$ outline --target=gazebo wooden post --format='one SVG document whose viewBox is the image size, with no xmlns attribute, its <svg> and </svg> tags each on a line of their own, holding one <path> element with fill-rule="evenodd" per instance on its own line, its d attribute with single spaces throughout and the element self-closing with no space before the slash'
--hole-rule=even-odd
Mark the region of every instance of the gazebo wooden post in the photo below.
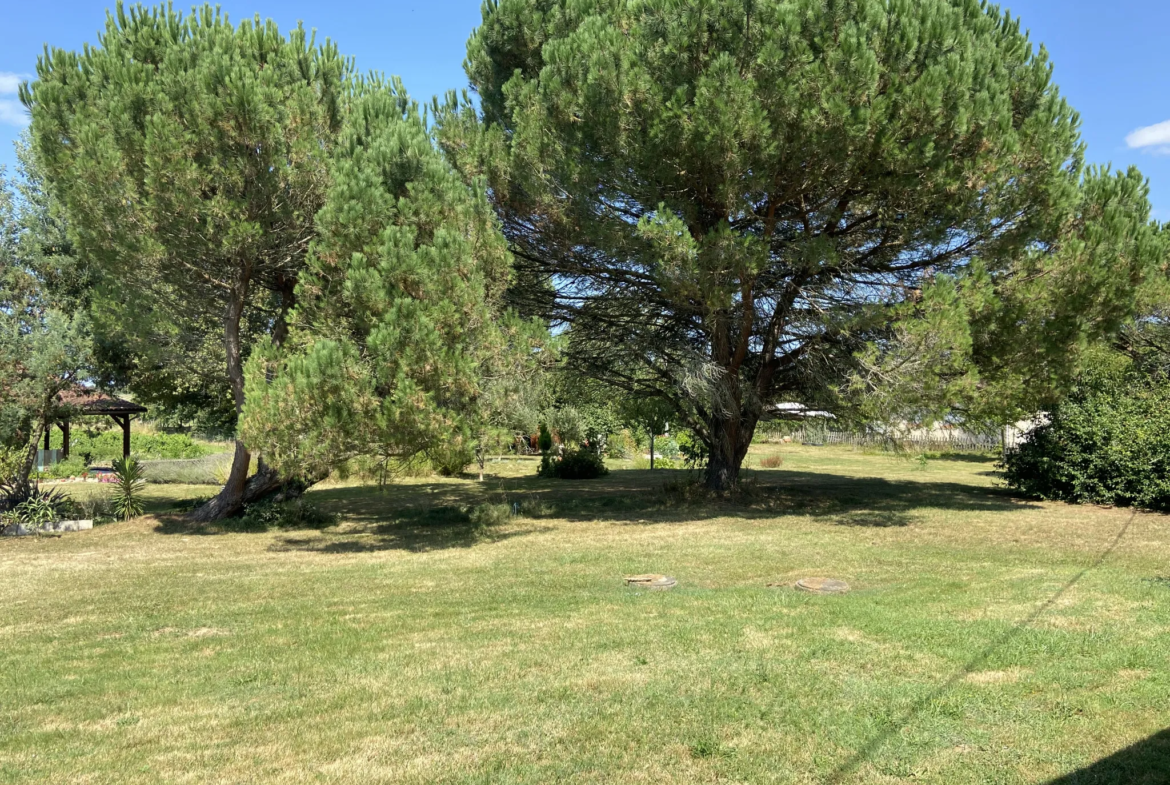
<svg viewBox="0 0 1170 785">
<path fill-rule="evenodd" d="M 108 415 L 117 423 L 121 426 L 123 433 L 123 459 L 129 458 L 131 450 L 131 442 L 130 438 L 131 432 L 130 428 L 131 414 L 114 414 L 112 413 Z"/>
</svg>

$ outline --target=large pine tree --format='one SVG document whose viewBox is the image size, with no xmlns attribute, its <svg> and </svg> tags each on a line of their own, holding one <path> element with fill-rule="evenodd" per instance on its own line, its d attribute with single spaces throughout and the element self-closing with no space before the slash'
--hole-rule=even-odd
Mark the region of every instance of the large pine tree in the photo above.
<svg viewBox="0 0 1170 785">
<path fill-rule="evenodd" d="M 79 52 L 52 50 L 39 59 L 36 81 L 21 90 L 31 114 L 33 147 L 46 179 L 63 206 L 77 250 L 109 280 L 127 329 L 148 336 L 162 324 L 201 330 L 216 324 L 222 343 L 226 379 L 237 413 L 245 404 L 244 363 L 251 348 L 248 338 L 264 333 L 279 343 L 287 331 L 287 318 L 327 186 L 328 160 L 340 123 L 347 64 L 332 44 L 317 46 L 302 27 L 285 37 L 272 22 L 246 21 L 236 26 L 217 10 L 205 5 L 185 18 L 167 6 L 150 10 L 137 6 L 127 12 L 120 2 L 96 45 Z M 276 480 L 272 472 L 262 472 L 249 483 L 250 451 L 238 440 L 231 473 L 223 492 L 195 515 L 208 521 L 235 512 L 248 496 L 265 492 Z"/>
<path fill-rule="evenodd" d="M 442 118 L 445 149 L 462 168 L 484 171 L 519 267 L 516 294 L 523 307 L 570 328 L 569 361 L 586 374 L 637 394 L 668 400 L 709 447 L 708 484 L 722 490 L 734 483 L 762 412 L 778 399 L 823 404 L 860 375 L 880 376 L 884 354 L 906 351 L 899 323 L 933 318 L 948 327 L 928 369 L 942 378 L 934 391 L 1002 388 L 1023 395 L 1066 375 L 1054 367 L 1093 334 L 1114 327 L 1132 303 L 1132 288 L 1148 259 L 1138 240 L 1149 215 L 1140 174 L 1084 174 L 1076 115 L 1058 94 L 1046 54 L 1033 48 L 1017 22 L 980 0 L 492 0 L 468 46 L 467 72 L 479 94 L 484 128 L 469 120 L 470 107 Z M 1045 280 L 1058 280 L 1065 289 L 1040 289 Z"/>
</svg>

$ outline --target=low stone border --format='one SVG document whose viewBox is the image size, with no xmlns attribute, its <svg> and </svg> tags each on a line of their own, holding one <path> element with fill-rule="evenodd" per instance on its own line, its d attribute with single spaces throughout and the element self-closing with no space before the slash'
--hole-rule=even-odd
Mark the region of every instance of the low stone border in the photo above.
<svg viewBox="0 0 1170 785">
<path fill-rule="evenodd" d="M 22 524 L 13 524 L 6 527 L 0 532 L 3 536 L 31 536 L 46 533 L 59 533 L 91 530 L 93 526 L 93 520 L 72 520 L 49 523 L 40 528 L 29 527 Z"/>
</svg>

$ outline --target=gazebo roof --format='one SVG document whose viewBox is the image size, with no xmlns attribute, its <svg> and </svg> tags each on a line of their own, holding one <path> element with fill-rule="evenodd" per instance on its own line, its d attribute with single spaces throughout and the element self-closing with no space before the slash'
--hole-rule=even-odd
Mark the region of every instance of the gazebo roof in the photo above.
<svg viewBox="0 0 1170 785">
<path fill-rule="evenodd" d="M 62 391 L 58 396 L 58 400 L 63 404 L 77 407 L 84 414 L 100 415 L 104 414 L 115 415 L 125 415 L 146 413 L 148 409 L 140 404 L 104 394 L 99 392 L 79 387 L 71 390 Z"/>
</svg>

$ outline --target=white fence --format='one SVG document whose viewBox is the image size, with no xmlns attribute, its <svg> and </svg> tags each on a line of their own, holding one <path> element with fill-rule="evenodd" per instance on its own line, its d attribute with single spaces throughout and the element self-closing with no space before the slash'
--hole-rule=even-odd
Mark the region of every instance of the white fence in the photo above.
<svg viewBox="0 0 1170 785">
<path fill-rule="evenodd" d="M 796 441 L 811 445 L 848 445 L 858 447 L 878 447 L 908 449 L 925 452 L 987 452 L 1000 451 L 1004 446 L 1013 447 L 1018 437 L 1014 435 L 1009 441 L 1006 433 L 975 433 L 958 429 L 925 433 L 918 433 L 895 437 L 874 432 L 846 432 L 806 428 L 796 432 L 792 437 Z"/>
</svg>

